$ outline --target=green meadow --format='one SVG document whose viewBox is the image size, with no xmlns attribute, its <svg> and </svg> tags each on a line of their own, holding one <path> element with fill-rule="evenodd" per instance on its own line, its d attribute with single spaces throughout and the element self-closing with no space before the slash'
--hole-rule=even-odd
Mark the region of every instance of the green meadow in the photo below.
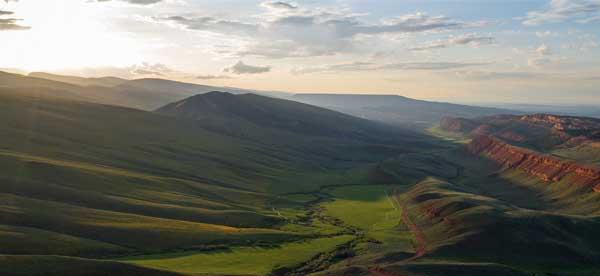
<svg viewBox="0 0 600 276">
<path fill-rule="evenodd" d="M 187 252 L 133 257 L 119 260 L 146 267 L 196 275 L 201 274 L 230 275 L 265 275 L 277 268 L 292 267 L 300 264 L 323 252 L 330 251 L 354 238 L 348 235 L 342 235 L 329 238 L 323 238 L 283 244 L 273 247 L 240 247 L 227 250 L 208 252 Z"/>
</svg>

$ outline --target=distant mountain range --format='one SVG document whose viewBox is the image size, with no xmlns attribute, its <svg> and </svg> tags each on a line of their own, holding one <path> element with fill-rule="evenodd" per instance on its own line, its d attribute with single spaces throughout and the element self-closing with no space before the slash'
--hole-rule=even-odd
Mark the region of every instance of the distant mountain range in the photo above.
<svg viewBox="0 0 600 276">
<path fill-rule="evenodd" d="M 85 78 L 70 76 L 64 76 L 38 72 L 27 75 L 29 76 L 0 72 L 0 88 L 27 89 L 32 93 L 32 89 L 37 89 L 38 93 L 43 93 L 49 96 L 123 106 L 145 110 L 153 110 L 169 103 L 191 96 L 212 91 L 220 91 L 238 94 L 251 93 L 282 97 L 289 96 L 282 92 L 259 91 L 234 88 L 207 86 L 161 79 L 145 79 L 127 80 L 113 77 L 93 78 Z M 47 92 L 51 90 L 55 92 Z"/>
<path fill-rule="evenodd" d="M 114 77 L 92 78 L 86 78 L 71 76 L 65 76 L 39 72 L 32 73 L 27 76 L 0 72 L 0 84 L 6 88 L 43 88 L 47 91 L 53 89 L 52 96 L 135 108 L 145 110 L 154 110 L 167 104 L 184 99 L 188 97 L 213 91 L 218 91 L 236 94 L 254 94 L 287 99 L 333 110 L 365 119 L 377 121 L 393 125 L 425 128 L 436 123 L 444 116 L 465 117 L 474 117 L 501 114 L 514 114 L 519 112 L 506 109 L 481 107 L 417 100 L 395 95 L 355 95 L 333 94 L 289 94 L 284 92 L 251 90 L 227 87 L 218 87 L 194 84 L 161 79 L 144 79 L 128 80 Z"/>
<path fill-rule="evenodd" d="M 423 127 L 427 127 L 437 123 L 442 118 L 446 116 L 463 117 L 467 118 L 499 114 L 513 114 L 521 112 L 505 109 L 481 107 L 438 102 L 425 101 L 394 95 L 361 95 L 339 94 L 296 94 L 291 99 L 301 102 L 327 108 L 367 119 L 395 125 Z"/>
</svg>

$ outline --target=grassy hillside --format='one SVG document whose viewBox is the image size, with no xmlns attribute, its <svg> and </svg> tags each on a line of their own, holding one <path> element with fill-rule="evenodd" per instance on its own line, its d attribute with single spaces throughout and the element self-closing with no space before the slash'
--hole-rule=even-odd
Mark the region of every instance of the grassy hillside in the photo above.
<svg viewBox="0 0 600 276">
<path fill-rule="evenodd" d="M 28 256 L 6 255 L 0 255 L 0 274 L 7 276 L 63 276 L 67 275 L 72 276 L 182 276 L 182 274 L 146 268 L 129 264 L 109 261 L 105 261 L 93 260 L 69 257 L 53 256 Z"/>
<path fill-rule="evenodd" d="M 598 195 L 577 192 L 567 179 L 550 185 L 535 177 L 519 171 L 503 168 L 494 162 L 481 157 L 470 156 L 460 150 L 440 153 L 438 161 L 452 160 L 457 167 L 461 168 L 459 175 L 448 182 L 436 180 L 428 180 L 417 185 L 405 197 L 412 204 L 411 212 L 421 224 L 430 243 L 432 254 L 437 259 L 455 260 L 460 255 L 463 261 L 489 262 L 500 263 L 528 271 L 556 271 L 562 273 L 575 273 L 580 268 L 591 276 L 597 268 L 594 264 L 600 256 L 600 241 L 594 233 L 600 227 L 597 210 Z M 546 266 L 550 259 L 556 267 Z"/>
<path fill-rule="evenodd" d="M 292 267 L 305 261 L 322 252 L 326 252 L 333 249 L 337 246 L 351 240 L 351 236 L 346 235 L 327 238 L 316 239 L 305 242 L 288 243 L 272 248 L 261 248 L 257 247 L 249 248 L 236 248 L 232 250 L 208 252 L 188 252 L 177 254 L 150 255 L 125 259 L 128 263 L 138 264 L 147 267 L 172 271 L 195 275 L 201 274 L 218 275 L 266 275 L 275 269 L 287 267 Z"/>
<path fill-rule="evenodd" d="M 133 254 L 170 252 L 176 250 L 208 250 L 238 246 L 271 245 L 325 235 L 292 227 L 281 227 L 287 221 L 275 211 L 274 206 L 301 208 L 305 204 L 275 194 L 318 190 L 322 185 L 343 184 L 371 181 L 374 164 L 379 160 L 428 145 L 428 140 L 409 132 L 387 130 L 376 124 L 331 111 L 290 102 L 283 106 L 273 105 L 271 98 L 259 97 L 255 105 L 281 114 L 276 124 L 248 120 L 233 113 L 222 112 L 218 114 L 233 127 L 250 126 L 237 133 L 229 133 L 215 128 L 215 122 L 183 119 L 132 109 L 73 100 L 74 98 L 53 95 L 54 91 L 42 87 L 35 89 L 0 90 L 0 168 L 11 173 L 0 176 L 0 215 L 2 254 L 28 254 L 102 257 Z M 314 126 L 315 132 L 295 132 L 295 126 L 285 122 L 314 120 L 324 118 Z M 262 136 L 270 139 L 255 139 Z"/>
<path fill-rule="evenodd" d="M 484 157 L 474 156 L 464 151 L 461 143 L 455 149 L 434 151 L 427 153 L 403 155 L 380 164 L 379 169 L 387 174 L 400 175 L 409 183 L 414 181 L 415 185 L 353 186 L 338 188 L 329 192 L 333 200 L 322 204 L 326 214 L 356 228 L 366 239 L 354 246 L 353 251 L 356 256 L 334 264 L 327 270 L 316 275 L 382 275 L 508 275 L 596 275 L 600 270 L 597 264 L 600 257 L 600 240 L 595 233 L 600 229 L 598 210 L 599 195 L 579 192 L 568 177 L 551 185 L 536 177 L 520 171 L 505 168 Z M 416 250 L 421 247 L 423 241 L 424 255 L 418 255 Z M 410 225 L 411 220 L 422 234 L 418 234 Z M 417 236 L 422 235 L 422 242 Z M 408 222 L 403 214 L 407 214 Z"/>
<path fill-rule="evenodd" d="M 357 140 L 391 144 L 393 140 L 402 137 L 402 142 L 416 142 L 423 137 L 414 133 L 393 128 L 355 117 L 325 109 L 292 101 L 272 98 L 251 94 L 236 95 L 220 92 L 211 92 L 205 94 L 197 95 L 165 106 L 157 110 L 158 113 L 201 121 L 206 124 L 216 125 L 234 121 L 237 123 L 241 121 L 263 128 L 267 128 L 281 130 L 298 135 L 333 138 L 344 140 Z"/>
</svg>

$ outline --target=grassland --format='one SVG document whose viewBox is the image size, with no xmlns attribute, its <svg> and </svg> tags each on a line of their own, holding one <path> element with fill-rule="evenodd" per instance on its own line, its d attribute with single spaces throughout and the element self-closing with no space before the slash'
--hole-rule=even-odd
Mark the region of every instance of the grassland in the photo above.
<svg viewBox="0 0 600 276">
<path fill-rule="evenodd" d="M 0 275 L 7 276 L 63 276 L 67 275 L 72 276 L 165 276 L 183 276 L 177 273 L 157 270 L 119 262 L 86 259 L 70 257 L 56 256 L 30 256 L 8 255 L 0 255 Z"/>
<path fill-rule="evenodd" d="M 425 130 L 425 132 L 435 137 L 454 143 L 461 144 L 465 144 L 469 143 L 471 139 L 466 135 L 456 132 L 449 131 L 443 130 L 439 125 L 435 125 Z"/>
<path fill-rule="evenodd" d="M 600 165 L 600 143 L 597 142 L 593 143 L 585 143 L 572 147 L 559 147 L 551 151 L 551 154 L 567 159 L 574 160 L 587 163 L 596 165 Z"/>
<path fill-rule="evenodd" d="M 357 228 L 365 232 L 366 236 L 385 243 L 407 243 L 407 235 L 406 231 L 397 231 L 401 228 L 401 216 L 400 211 L 393 201 L 393 194 L 395 190 L 405 190 L 409 185 L 404 186 L 378 185 L 367 185 L 365 186 L 352 186 L 334 189 L 331 193 L 333 201 L 322 204 L 327 215 L 341 220 L 347 225 Z"/>
<path fill-rule="evenodd" d="M 255 275 L 265 275 L 275 269 L 285 267 L 292 267 L 310 259 L 322 252 L 327 252 L 332 250 L 336 247 L 353 239 L 353 236 L 344 235 L 328 238 L 322 238 L 306 241 L 282 244 L 276 247 L 269 248 L 253 247 L 247 247 L 233 248 L 229 250 L 208 252 L 191 252 L 157 255 L 152 255 L 129 258 L 120 260 L 143 266 L 189 274 Z"/>
</svg>

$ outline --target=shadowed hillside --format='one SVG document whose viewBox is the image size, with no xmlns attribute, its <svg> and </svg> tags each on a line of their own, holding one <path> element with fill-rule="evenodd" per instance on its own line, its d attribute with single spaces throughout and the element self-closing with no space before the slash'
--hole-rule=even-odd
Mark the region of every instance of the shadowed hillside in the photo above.
<svg viewBox="0 0 600 276">
<path fill-rule="evenodd" d="M 197 95 L 165 106 L 155 111 L 159 113 L 211 123 L 227 120 L 244 121 L 254 125 L 291 132 L 297 135 L 319 136 L 351 140 L 353 139 L 379 141 L 390 141 L 402 134 L 403 140 L 410 139 L 416 140 L 419 136 L 415 133 L 401 130 L 337 112 L 322 108 L 287 100 L 271 98 L 253 94 L 234 95 L 229 93 L 217 92 L 211 92 L 205 94 Z"/>
</svg>

